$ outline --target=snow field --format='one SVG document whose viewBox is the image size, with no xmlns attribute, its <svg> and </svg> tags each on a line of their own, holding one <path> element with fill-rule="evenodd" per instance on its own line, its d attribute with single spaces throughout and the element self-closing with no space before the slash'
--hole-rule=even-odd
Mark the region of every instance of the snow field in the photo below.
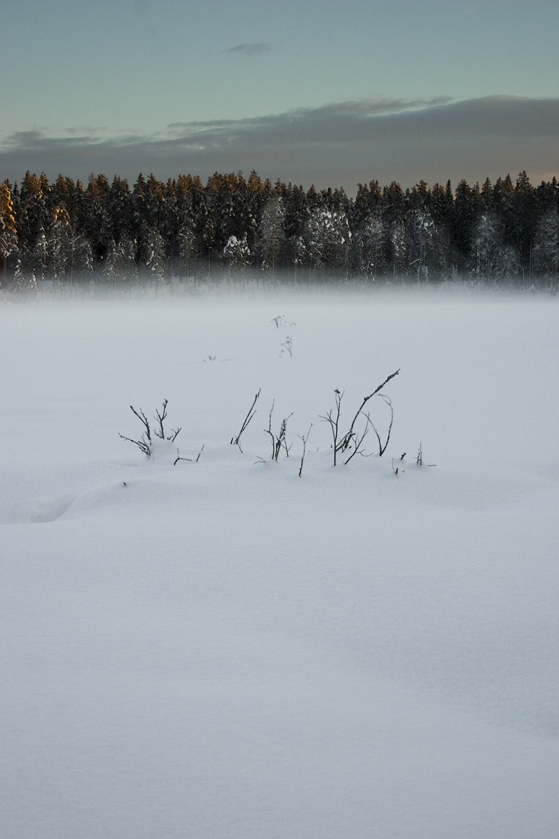
<svg viewBox="0 0 559 839">
<path fill-rule="evenodd" d="M 205 299 L 4 305 L 0 310 L 2 353 L 1 451 L 3 479 L 0 500 L 2 563 L 4 830 L 11 839 L 138 837 L 409 837 L 537 839 L 553 835 L 558 823 L 557 518 L 559 491 L 557 299 L 443 295 L 261 295 Z M 344 391 L 343 422 L 350 420 L 363 397 L 399 367 L 402 372 L 385 388 L 394 405 L 394 429 L 388 452 L 332 468 L 329 429 L 318 417 L 334 406 L 334 387 Z M 143 429 L 128 407 L 142 408 L 149 417 L 169 398 L 168 428 L 183 426 L 174 446 L 160 444 L 150 462 L 117 432 L 136 439 Z M 268 411 L 275 398 L 274 429 L 287 414 L 290 457 L 269 463 Z M 257 413 L 242 439 L 243 453 L 229 444 L 260 387 Z M 300 439 L 313 422 L 302 479 L 298 478 Z M 385 430 L 390 412 L 379 399 L 371 413 L 379 431 Z M 194 459 L 205 444 L 199 463 L 172 463 L 176 454 Z M 293 339 L 293 358 L 279 352 L 288 334 Z M 414 463 L 420 440 L 428 468 Z"/>
</svg>

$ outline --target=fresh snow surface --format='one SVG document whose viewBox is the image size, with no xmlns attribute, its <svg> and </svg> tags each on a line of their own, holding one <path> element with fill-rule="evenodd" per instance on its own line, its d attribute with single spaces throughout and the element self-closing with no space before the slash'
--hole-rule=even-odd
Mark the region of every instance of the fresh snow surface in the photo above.
<svg viewBox="0 0 559 839">
<path fill-rule="evenodd" d="M 546 296 L 471 296 L 447 293 L 297 294 L 293 292 L 90 301 L 5 302 L 0 308 L 1 374 L 1 442 L 2 836 L 6 839 L 522 839 L 547 839 L 559 835 L 558 550 L 559 470 L 559 299 Z M 333 466 L 330 431 L 320 417 L 334 406 L 334 388 L 343 390 L 342 427 L 369 392 L 399 367 L 402 372 L 384 389 L 394 407 L 393 437 L 386 453 Z M 168 429 L 183 426 L 175 444 L 159 444 L 150 462 L 118 433 L 137 439 L 142 430 L 129 405 L 151 416 L 168 398 Z M 291 455 L 270 463 L 271 440 L 264 431 L 274 399 L 273 429 L 293 411 L 286 430 Z M 241 440 L 243 452 L 230 444 L 259 388 L 258 412 Z M 369 407 L 379 433 L 385 434 L 390 409 L 376 396 Z M 302 478 L 297 477 L 303 436 L 313 422 Z M 414 462 L 421 441 L 425 466 Z M 292 358 L 280 345 L 292 337 Z M 364 441 L 374 453 L 374 433 Z"/>
</svg>

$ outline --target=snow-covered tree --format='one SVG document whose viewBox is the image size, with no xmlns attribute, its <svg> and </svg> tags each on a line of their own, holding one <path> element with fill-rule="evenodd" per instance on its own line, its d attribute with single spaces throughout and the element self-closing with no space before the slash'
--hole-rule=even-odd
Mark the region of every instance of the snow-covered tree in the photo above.
<svg viewBox="0 0 559 839">
<path fill-rule="evenodd" d="M 552 207 L 546 211 L 539 221 L 536 229 L 533 250 L 533 270 L 541 276 L 557 278 L 559 274 L 559 211 L 557 207 Z"/>
<path fill-rule="evenodd" d="M 41 226 L 39 230 L 35 245 L 31 254 L 31 260 L 35 276 L 42 281 L 46 279 L 49 262 L 49 247 L 47 238 L 43 227 Z"/>
<path fill-rule="evenodd" d="M 223 250 L 223 256 L 227 259 L 229 270 L 232 268 L 237 269 L 242 269 L 248 265 L 250 261 L 250 250 L 248 246 L 246 234 L 239 240 L 235 235 L 230 236 Z"/>
<path fill-rule="evenodd" d="M 435 239 L 436 231 L 432 217 L 429 211 L 424 205 L 420 205 L 408 212 L 406 216 L 406 258 L 408 270 L 419 279 L 428 276 L 429 269 L 434 261 L 433 256 L 435 249 Z"/>
<path fill-rule="evenodd" d="M 103 269 L 103 275 L 110 283 L 116 283 L 129 282 L 137 277 L 137 269 L 135 261 L 136 249 L 136 243 L 128 236 L 121 236 L 118 243 L 113 240 L 110 245 L 108 250 Z"/>
<path fill-rule="evenodd" d="M 379 215 L 371 215 L 360 231 L 361 248 L 362 246 L 361 256 L 363 267 L 367 275 L 375 276 L 383 266 L 383 252 L 384 230 L 382 219 Z"/>
<path fill-rule="evenodd" d="M 66 267 L 70 257 L 70 244 L 71 230 L 68 212 L 62 208 L 55 208 L 53 212 L 53 217 L 48 242 L 49 272 L 55 283 L 60 283 L 64 277 L 66 272 Z"/>
<path fill-rule="evenodd" d="M 69 281 L 72 284 L 76 278 L 80 280 L 91 276 L 93 272 L 93 254 L 91 246 L 88 240 L 84 235 L 72 230 L 69 239 L 69 256 L 66 270 Z"/>
<path fill-rule="evenodd" d="M 266 203 L 263 209 L 260 225 L 260 245 L 262 256 L 262 269 L 271 271 L 274 275 L 276 262 L 280 254 L 285 238 L 284 222 L 285 218 L 285 212 L 281 196 L 273 195 Z"/>
<path fill-rule="evenodd" d="M 0 187 L 0 253 L 2 268 L 2 278 L 4 286 L 6 279 L 7 260 L 11 255 L 16 253 L 18 249 L 18 240 L 15 216 L 11 191 L 8 182 L 4 182 Z"/>
<path fill-rule="evenodd" d="M 188 278 L 189 270 L 190 261 L 197 256 L 197 239 L 194 224 L 190 218 L 186 218 L 180 227 L 177 234 L 177 242 L 180 262 L 185 268 L 185 273 Z"/>
<path fill-rule="evenodd" d="M 347 214 L 342 210 L 331 210 L 319 205 L 311 210 L 311 214 L 305 226 L 305 245 L 311 266 L 324 269 L 326 265 L 335 269 L 344 271 L 347 267 L 351 235 Z"/>
<path fill-rule="evenodd" d="M 142 250 L 143 254 L 143 264 L 147 267 L 152 278 L 162 285 L 165 281 L 165 243 L 162 236 L 156 228 L 152 227 L 144 227 L 143 234 Z"/>
<path fill-rule="evenodd" d="M 498 217 L 495 211 L 489 211 L 481 216 L 474 228 L 471 240 L 471 248 L 469 264 L 471 273 L 480 278 L 491 280 L 497 276 L 499 254 L 503 246 Z"/>
</svg>

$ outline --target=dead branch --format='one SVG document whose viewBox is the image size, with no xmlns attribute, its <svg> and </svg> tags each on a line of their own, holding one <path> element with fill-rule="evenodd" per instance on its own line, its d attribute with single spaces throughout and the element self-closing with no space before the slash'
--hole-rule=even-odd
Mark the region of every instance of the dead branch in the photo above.
<svg viewBox="0 0 559 839">
<path fill-rule="evenodd" d="M 272 460 L 276 459 L 275 458 L 275 438 L 273 434 L 271 426 L 273 410 L 274 410 L 275 400 L 273 400 L 269 415 L 269 419 L 268 428 L 263 430 L 271 437 L 272 447 Z"/>
<path fill-rule="evenodd" d="M 341 414 L 341 403 L 345 392 L 341 392 L 337 389 L 334 391 L 335 395 L 335 414 L 331 408 L 325 416 L 320 415 L 320 419 L 329 423 L 333 439 L 333 465 L 336 467 L 338 446 L 339 422 Z"/>
<path fill-rule="evenodd" d="M 167 415 L 167 409 L 168 401 L 166 398 L 163 403 L 162 410 L 161 414 L 156 408 L 156 414 L 155 418 L 159 425 L 159 431 L 156 430 L 154 433 L 161 439 L 165 439 L 165 435 L 163 423 Z"/>
<path fill-rule="evenodd" d="M 152 441 L 150 425 L 144 413 L 140 408 L 138 412 L 131 404 L 130 406 L 131 410 L 140 421 L 144 427 L 145 430 L 140 439 L 136 440 L 120 434 L 118 435 L 123 439 L 133 443 L 138 446 L 143 453 L 149 458 L 152 453 Z"/>
<path fill-rule="evenodd" d="M 420 441 L 416 462 L 418 466 L 423 466 L 424 464 L 423 459 L 422 444 Z M 436 466 L 436 464 L 425 464 L 427 468 L 431 468 Z"/>
<path fill-rule="evenodd" d="M 173 463 L 174 467 L 178 462 L 182 460 L 183 461 L 192 462 L 192 458 L 185 458 L 180 456 L 179 448 L 177 448 L 177 456 Z"/>
<path fill-rule="evenodd" d="M 143 411 L 142 410 L 136 411 L 132 405 L 129 405 L 132 411 L 141 421 L 145 428 L 145 434 L 148 441 L 151 445 L 152 441 L 150 427 L 149 423 Z"/>
<path fill-rule="evenodd" d="M 304 463 L 306 451 L 306 445 L 310 435 L 313 426 L 312 422 L 306 435 L 299 435 L 303 443 L 303 450 L 299 469 L 298 476 L 301 477 L 303 470 Z"/>
<path fill-rule="evenodd" d="M 274 399 L 270 410 L 268 428 L 263 430 L 270 436 L 272 443 L 272 460 L 277 461 L 282 447 L 285 449 L 287 457 L 291 446 L 287 447 L 286 436 L 286 431 L 288 419 L 294 414 L 292 413 L 287 417 L 282 420 L 279 432 L 276 436 L 272 430 L 272 416 L 275 404 L 275 400 Z"/>
<path fill-rule="evenodd" d="M 380 435 L 372 421 L 369 414 L 366 414 L 367 422 L 372 428 L 377 438 L 379 451 L 379 457 L 382 457 L 389 443 L 393 424 L 394 414 L 393 407 L 390 398 L 383 394 L 378 394 L 385 402 L 390 407 L 391 417 L 385 442 L 382 442 Z"/>
<path fill-rule="evenodd" d="M 286 429 L 288 420 L 293 414 L 292 412 L 289 416 L 283 419 L 280 428 L 280 432 L 276 439 L 276 455 L 275 459 L 277 460 L 282 446 L 285 450 L 286 456 L 289 457 L 289 451 L 291 447 L 287 445 L 286 436 Z"/>
<path fill-rule="evenodd" d="M 370 394 L 364 397 L 361 405 L 355 415 L 348 431 L 340 440 L 337 445 L 338 451 L 345 451 L 351 443 L 353 436 L 354 428 L 359 416 L 363 411 L 363 409 L 367 402 L 374 396 L 379 393 L 386 384 L 400 373 L 400 369 L 399 369 L 390 375 Z"/>
<path fill-rule="evenodd" d="M 194 462 L 198 463 L 198 462 L 203 451 L 205 447 L 204 443 L 195 460 L 191 458 L 185 458 L 180 456 L 180 453 L 178 447 L 177 450 L 177 457 L 174 462 L 173 465 L 175 465 L 180 461 Z"/>
<path fill-rule="evenodd" d="M 139 440 L 132 439 L 119 434 L 121 438 L 134 443 L 150 458 L 152 452 L 153 442 L 151 432 L 150 424 L 145 414 L 141 409 L 137 410 L 131 405 L 130 407 L 135 416 L 138 418 L 144 427 L 144 432 Z M 167 410 L 168 400 L 164 399 L 161 412 L 156 410 L 155 418 L 160 428 L 154 430 L 154 434 L 162 440 L 166 439 L 174 443 L 182 428 L 175 429 L 171 429 L 171 435 L 166 438 L 164 428 L 164 421 L 167 416 Z"/>
<path fill-rule="evenodd" d="M 360 437 L 355 431 L 352 436 L 352 440 L 354 448 L 353 451 L 345 461 L 343 465 L 347 465 L 356 454 L 359 454 L 365 457 L 362 446 L 364 439 L 368 432 L 368 423 L 366 423 L 363 431 Z M 366 417 L 370 423 L 369 415 L 366 415 Z"/>
<path fill-rule="evenodd" d="M 287 336 L 285 342 L 281 343 L 281 347 L 285 348 L 289 354 L 290 357 L 292 357 L 292 338 L 291 336 Z M 281 355 L 282 353 L 283 355 L 283 349 L 282 351 Z"/>
<path fill-rule="evenodd" d="M 125 440 L 133 443 L 138 446 L 141 450 L 143 452 L 149 457 L 151 456 L 151 447 L 149 443 L 142 438 L 139 440 L 135 440 L 131 438 L 126 437 L 119 433 L 119 437 Z"/>
<path fill-rule="evenodd" d="M 231 438 L 230 445 L 237 445 L 242 453 L 242 449 L 240 444 L 240 440 L 243 433 L 246 429 L 250 423 L 256 412 L 254 408 L 259 397 L 261 392 L 260 388 L 255 396 L 252 404 L 244 420 L 240 430 L 236 437 Z"/>
</svg>

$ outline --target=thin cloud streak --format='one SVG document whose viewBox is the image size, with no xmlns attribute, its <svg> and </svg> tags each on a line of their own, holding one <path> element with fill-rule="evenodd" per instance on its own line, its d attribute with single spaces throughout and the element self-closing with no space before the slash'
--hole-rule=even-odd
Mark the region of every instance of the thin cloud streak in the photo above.
<svg viewBox="0 0 559 839">
<path fill-rule="evenodd" d="M 496 96 L 454 103 L 447 100 L 389 100 L 344 102 L 251 119 L 174 123 L 156 136 L 131 135 L 107 138 L 91 132 L 55 139 L 38 130 L 15 133 L 4 141 L 0 159 L 0 177 L 19 181 L 26 170 L 43 171 L 51 178 L 61 173 L 84 180 L 91 171 L 135 179 L 140 171 L 165 179 L 183 173 L 199 174 L 204 178 L 216 171 L 257 171 L 264 177 L 323 187 L 342 185 L 352 194 L 356 184 L 376 178 L 383 184 L 397 179 L 405 187 L 423 178 L 431 183 L 449 178 L 455 183 L 463 177 L 471 182 L 527 170 L 534 183 L 558 173 L 559 99 L 532 99 Z"/>
<path fill-rule="evenodd" d="M 270 51 L 272 47 L 270 42 L 256 42 L 252 43 L 245 43 L 237 45 L 228 49 L 224 50 L 224 54 L 229 54 L 249 56 L 259 55 Z"/>
</svg>

